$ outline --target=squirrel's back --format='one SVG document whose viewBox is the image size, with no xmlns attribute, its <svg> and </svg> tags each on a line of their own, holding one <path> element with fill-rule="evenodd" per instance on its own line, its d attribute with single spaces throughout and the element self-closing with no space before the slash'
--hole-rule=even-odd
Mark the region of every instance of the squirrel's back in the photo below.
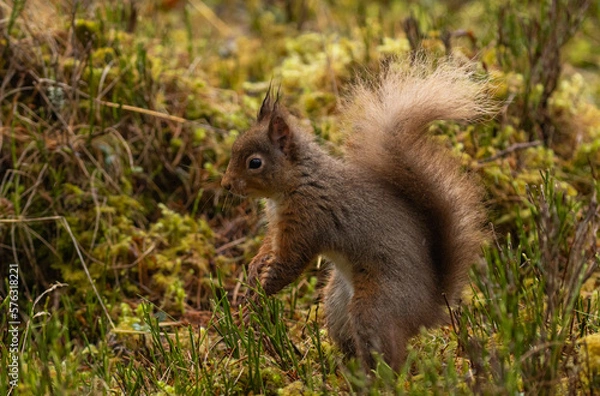
<svg viewBox="0 0 600 396">
<path fill-rule="evenodd" d="M 457 300 L 466 280 L 468 267 L 477 260 L 485 233 L 483 226 L 485 216 L 481 201 L 482 191 L 472 176 L 461 171 L 459 161 L 427 135 L 427 126 L 433 120 L 468 120 L 490 112 L 490 106 L 486 100 L 485 85 L 475 80 L 470 66 L 459 66 L 443 63 L 433 68 L 427 61 L 419 61 L 409 67 L 403 68 L 398 65 L 390 65 L 374 83 L 358 83 L 352 91 L 350 100 L 346 106 L 346 114 L 352 131 L 346 145 L 346 160 L 356 166 L 372 171 L 373 177 L 382 178 L 423 217 L 431 236 L 431 255 L 438 280 L 440 297 L 443 292 L 450 303 Z"/>
</svg>

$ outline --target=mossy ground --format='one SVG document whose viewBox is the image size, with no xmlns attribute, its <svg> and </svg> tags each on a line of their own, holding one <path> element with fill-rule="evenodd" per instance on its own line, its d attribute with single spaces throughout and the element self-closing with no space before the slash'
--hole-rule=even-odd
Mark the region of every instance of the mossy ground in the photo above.
<svg viewBox="0 0 600 396">
<path fill-rule="evenodd" d="M 226 1 L 174 1 L 74 2 L 19 0 L 0 4 L 0 260 L 4 281 L 0 286 L 1 365 L 0 392 L 16 394 L 318 394 L 322 393 L 595 394 L 600 387 L 600 277 L 598 269 L 598 175 L 600 162 L 600 9 L 596 1 L 572 0 L 511 2 L 451 1 L 408 2 Z M 261 242 L 260 203 L 231 197 L 218 187 L 234 139 L 252 123 L 270 81 L 280 84 L 285 100 L 333 153 L 339 153 L 343 134 L 339 105 L 346 88 L 355 78 L 372 73 L 391 58 L 408 59 L 415 48 L 437 56 L 469 57 L 478 63 L 494 84 L 492 95 L 503 107 L 495 118 L 472 125 L 434 123 L 431 132 L 484 181 L 494 238 L 485 249 L 485 261 L 475 266 L 462 304 L 453 311 L 453 325 L 425 331 L 411 342 L 408 362 L 398 376 L 381 364 L 376 373 L 367 377 L 353 361 L 344 361 L 323 330 L 319 294 L 325 263 L 317 263 L 295 284 L 251 311 L 249 326 L 240 323 L 236 308 L 243 291 L 244 269 Z M 12 387 L 9 366 L 13 357 L 11 327 L 11 263 L 18 267 L 18 386 Z"/>
</svg>

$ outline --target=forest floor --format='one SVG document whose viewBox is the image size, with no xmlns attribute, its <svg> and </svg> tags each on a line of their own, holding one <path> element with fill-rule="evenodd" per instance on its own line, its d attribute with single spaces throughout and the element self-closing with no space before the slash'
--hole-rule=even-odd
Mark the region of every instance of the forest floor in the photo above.
<svg viewBox="0 0 600 396">
<path fill-rule="evenodd" d="M 324 394 L 328 393 L 487 394 L 598 394 L 600 387 L 600 258 L 598 254 L 600 143 L 600 5 L 592 0 L 502 1 L 250 1 L 153 0 L 120 2 L 15 0 L 0 3 L 0 268 L 3 273 L 0 288 L 0 394 Z M 369 376 L 352 360 L 345 360 L 324 330 L 320 293 L 326 274 L 325 263 L 314 263 L 299 280 L 252 311 L 249 325 L 240 322 L 237 307 L 243 297 L 246 265 L 257 251 L 264 233 L 263 202 L 233 197 L 219 187 L 234 139 L 252 124 L 270 83 L 280 84 L 284 102 L 311 127 L 320 143 L 339 156 L 344 135 L 340 105 L 353 80 L 374 74 L 386 62 L 409 59 L 416 50 L 435 58 L 452 57 L 472 60 L 494 88 L 489 92 L 502 108 L 494 118 L 470 125 L 437 121 L 430 132 L 483 181 L 492 239 L 483 249 L 484 258 L 474 266 L 461 305 L 452 308 L 453 325 L 424 330 L 410 342 L 408 360 L 398 374 L 382 363 Z"/>
</svg>

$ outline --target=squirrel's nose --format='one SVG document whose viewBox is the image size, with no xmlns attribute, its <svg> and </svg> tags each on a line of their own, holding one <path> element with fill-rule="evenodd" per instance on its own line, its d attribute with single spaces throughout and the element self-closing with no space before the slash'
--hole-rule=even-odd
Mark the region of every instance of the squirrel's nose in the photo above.
<svg viewBox="0 0 600 396">
<path fill-rule="evenodd" d="M 223 177 L 221 184 L 221 185 L 224 189 L 229 190 L 231 189 L 231 184 L 230 180 L 226 177 Z"/>
</svg>

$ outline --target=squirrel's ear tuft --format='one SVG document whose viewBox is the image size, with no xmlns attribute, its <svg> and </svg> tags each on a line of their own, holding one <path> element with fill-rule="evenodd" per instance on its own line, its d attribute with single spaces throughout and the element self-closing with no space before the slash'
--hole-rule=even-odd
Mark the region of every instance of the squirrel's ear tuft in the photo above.
<svg viewBox="0 0 600 396">
<path fill-rule="evenodd" d="M 271 81 L 268 88 L 267 92 L 264 98 L 260 109 L 257 117 L 257 121 L 260 122 L 270 116 L 274 109 L 274 105 L 272 102 L 271 94 L 272 90 L 272 81 Z"/>
<path fill-rule="evenodd" d="M 283 114 L 282 114 L 276 109 L 272 116 L 269 124 L 268 135 L 271 142 L 286 155 L 290 155 L 290 150 L 292 143 L 292 132 Z"/>
</svg>

